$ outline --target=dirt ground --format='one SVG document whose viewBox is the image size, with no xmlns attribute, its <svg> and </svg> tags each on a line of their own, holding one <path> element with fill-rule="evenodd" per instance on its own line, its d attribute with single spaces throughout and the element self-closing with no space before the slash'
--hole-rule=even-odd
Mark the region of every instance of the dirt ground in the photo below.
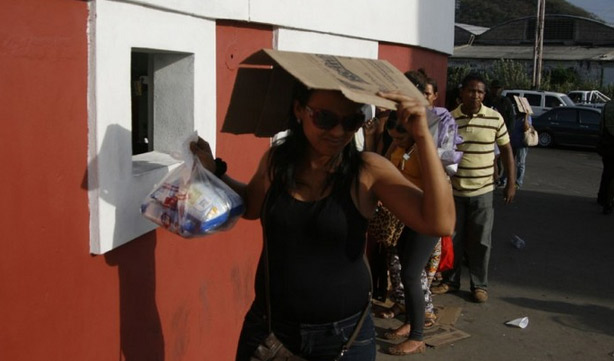
<svg viewBox="0 0 614 361">
<path fill-rule="evenodd" d="M 525 185 L 519 191 L 513 204 L 504 206 L 499 189 L 495 200 L 495 223 L 493 233 L 493 247 L 490 266 L 489 301 L 483 305 L 471 302 L 466 268 L 460 293 L 433 296 L 435 305 L 462 308 L 455 327 L 469 334 L 469 338 L 436 347 L 429 347 L 424 354 L 401 357 L 388 355 L 383 352 L 391 342 L 379 337 L 377 361 L 405 359 L 422 360 L 499 360 L 554 360 L 558 361 L 595 360 L 614 360 L 614 282 L 612 276 L 614 245 L 614 215 L 603 215 L 595 200 L 602 168 L 601 158 L 592 151 L 576 149 L 551 149 L 531 148 L 528 155 Z M 375 319 L 378 336 L 389 328 L 402 324 L 402 316 L 392 320 Z M 507 326 L 506 321 L 527 316 L 530 324 L 524 329 Z M 515 249 L 510 242 L 513 235 L 517 235 L 526 241 L 525 249 Z"/>
</svg>

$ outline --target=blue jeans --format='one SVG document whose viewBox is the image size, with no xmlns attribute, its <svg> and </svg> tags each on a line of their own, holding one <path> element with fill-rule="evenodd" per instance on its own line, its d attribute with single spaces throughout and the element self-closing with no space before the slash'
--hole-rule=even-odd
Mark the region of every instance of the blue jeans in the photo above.
<svg viewBox="0 0 614 361">
<path fill-rule="evenodd" d="M 526 159 L 528 152 L 529 147 L 520 147 L 513 149 L 515 163 L 516 169 L 516 184 L 518 188 L 522 187 L 524 179 L 526 164 Z M 500 180 L 504 185 L 507 180 L 507 175 L 504 171 L 500 179 Z"/>
<path fill-rule="evenodd" d="M 319 324 L 309 324 L 286 322 L 273 318 L 273 331 L 279 340 L 293 353 L 309 360 L 326 361 L 335 359 L 339 354 L 342 347 L 352 334 L 361 315 L 360 312 L 345 319 L 331 323 Z M 248 361 L 256 348 L 268 335 L 266 316 L 253 305 L 245 317 L 237 351 L 236 361 Z M 351 347 L 340 360 L 345 361 L 374 361 L 376 355 L 375 330 L 370 308 L 362 327 Z"/>
<path fill-rule="evenodd" d="M 516 165 L 516 184 L 519 188 L 523 185 L 523 181 L 525 173 L 526 163 L 526 159 L 528 151 L 528 147 L 521 147 L 514 150 Z"/>
</svg>

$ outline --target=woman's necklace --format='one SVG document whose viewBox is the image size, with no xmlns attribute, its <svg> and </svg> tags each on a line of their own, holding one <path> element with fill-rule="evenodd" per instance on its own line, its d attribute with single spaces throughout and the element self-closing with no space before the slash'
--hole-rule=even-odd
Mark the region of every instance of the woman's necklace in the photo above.
<svg viewBox="0 0 614 361">
<path fill-rule="evenodd" d="M 404 170 L 406 161 L 408 161 L 411 157 L 411 156 L 415 149 L 415 143 L 404 155 L 403 153 L 401 164 L 401 170 Z"/>
</svg>

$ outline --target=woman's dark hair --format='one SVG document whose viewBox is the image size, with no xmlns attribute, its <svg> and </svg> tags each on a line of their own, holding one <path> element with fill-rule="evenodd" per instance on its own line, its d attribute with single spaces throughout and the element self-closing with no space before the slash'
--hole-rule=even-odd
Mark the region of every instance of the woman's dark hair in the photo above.
<svg viewBox="0 0 614 361">
<path fill-rule="evenodd" d="M 306 105 L 313 91 L 297 81 L 293 91 L 293 99 L 288 116 L 288 135 L 274 143 L 270 153 L 269 164 L 269 174 L 274 184 L 284 189 L 291 189 L 296 187 L 296 168 L 305 158 L 308 146 L 308 141 L 303 131 L 302 126 L 295 117 L 293 109 L 294 99 L 302 106 Z M 353 137 L 351 142 L 347 144 L 337 158 L 331 160 L 331 162 L 338 163 L 334 172 L 329 175 L 324 191 L 332 185 L 334 192 L 340 189 L 350 189 L 353 182 L 358 180 L 359 173 L 363 164 L 361 155 L 357 148 Z"/>
<path fill-rule="evenodd" d="M 434 93 L 438 93 L 438 86 L 436 80 L 433 78 L 427 78 L 426 83 L 426 84 L 430 84 L 432 86 L 433 90 Z"/>
<path fill-rule="evenodd" d="M 410 80 L 417 89 L 422 93 L 425 91 L 427 82 L 427 78 L 425 73 L 424 70 L 420 69 L 416 71 L 414 70 L 405 72 L 404 74 L 408 80 Z"/>
</svg>

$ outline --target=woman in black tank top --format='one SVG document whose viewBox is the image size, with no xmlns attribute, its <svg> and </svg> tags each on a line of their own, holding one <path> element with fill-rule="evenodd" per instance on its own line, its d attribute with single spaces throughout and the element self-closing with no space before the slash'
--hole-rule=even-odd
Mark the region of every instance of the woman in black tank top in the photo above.
<svg viewBox="0 0 614 361">
<path fill-rule="evenodd" d="M 368 268 L 363 260 L 367 219 L 371 217 L 379 200 L 404 223 L 425 234 L 440 235 L 452 233 L 455 219 L 453 200 L 449 185 L 444 181 L 445 177 L 426 123 L 425 109 L 421 101 L 396 93 L 379 93 L 381 97 L 396 103 L 400 125 L 413 132 L 419 149 L 425 182 L 422 191 L 402 176 L 390 162 L 375 153 L 357 151 L 353 136 L 365 121 L 362 106 L 346 98 L 339 91 L 309 90 L 299 84 L 295 90 L 289 122 L 289 134 L 278 142 L 264 155 L 256 172 L 248 184 L 241 183 L 222 173 L 213 159 L 208 143 L 201 139 L 192 145 L 192 150 L 206 167 L 215 173 L 243 197 L 246 207 L 245 219 L 261 218 L 267 240 L 270 271 L 271 319 L 273 331 L 290 351 L 308 360 L 334 360 L 352 333 L 361 313 L 370 302 L 370 278 Z M 236 360 L 248 360 L 268 333 L 265 316 L 264 262 L 261 257 L 256 277 L 256 298 L 244 321 L 237 351 Z M 375 334 L 370 312 L 350 349 L 339 360 L 350 361 L 375 361 Z"/>
</svg>

